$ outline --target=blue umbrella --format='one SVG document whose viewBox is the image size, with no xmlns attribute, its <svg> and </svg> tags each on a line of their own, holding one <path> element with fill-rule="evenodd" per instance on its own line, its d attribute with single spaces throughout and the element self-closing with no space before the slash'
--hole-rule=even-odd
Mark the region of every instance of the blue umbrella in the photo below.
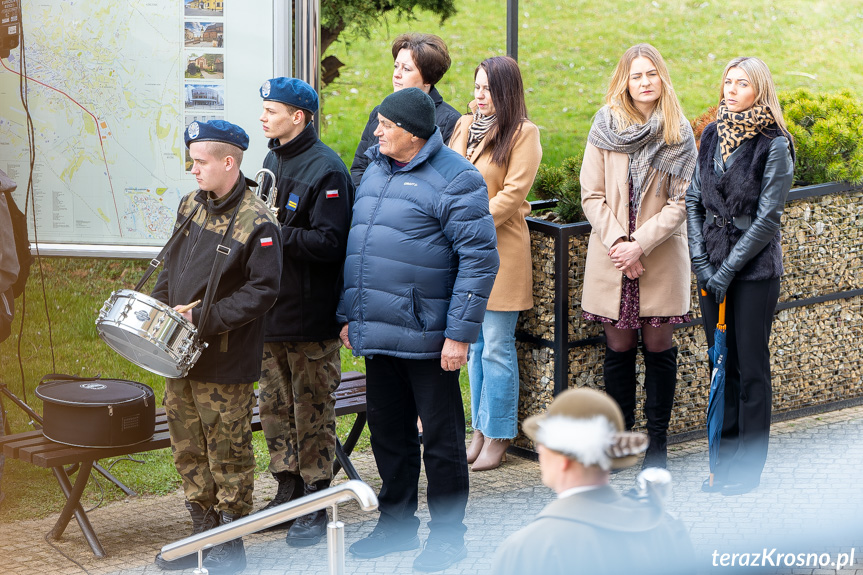
<svg viewBox="0 0 863 575">
<path fill-rule="evenodd" d="M 714 345 L 707 351 L 713 364 L 707 413 L 707 428 L 709 447 L 709 466 L 710 470 L 709 485 L 713 486 L 715 468 L 718 460 L 721 435 L 724 417 L 725 367 L 727 354 L 725 317 L 726 307 L 726 297 L 719 306 L 719 317 L 714 333 Z"/>
</svg>

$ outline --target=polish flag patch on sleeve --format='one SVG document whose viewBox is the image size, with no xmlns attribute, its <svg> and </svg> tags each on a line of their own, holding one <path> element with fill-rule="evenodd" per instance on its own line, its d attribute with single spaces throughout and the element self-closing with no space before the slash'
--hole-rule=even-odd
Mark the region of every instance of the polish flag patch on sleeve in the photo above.
<svg viewBox="0 0 863 575">
<path fill-rule="evenodd" d="M 273 241 L 272 237 L 266 237 L 260 239 L 260 243 L 262 247 L 272 246 L 273 245 Z"/>
<path fill-rule="evenodd" d="M 327 190 L 326 193 L 326 198 L 329 199 L 339 198 L 339 193 L 338 189 L 335 189 L 331 190 Z"/>
</svg>

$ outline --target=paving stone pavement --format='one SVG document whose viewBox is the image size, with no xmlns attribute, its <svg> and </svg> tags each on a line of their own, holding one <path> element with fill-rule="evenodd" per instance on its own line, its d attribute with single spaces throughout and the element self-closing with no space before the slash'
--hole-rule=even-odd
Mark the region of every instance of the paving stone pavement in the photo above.
<svg viewBox="0 0 863 575">
<path fill-rule="evenodd" d="M 760 487 L 751 493 L 735 497 L 701 493 L 700 486 L 707 469 L 707 440 L 690 441 L 670 446 L 669 462 L 674 488 L 667 507 L 687 525 L 696 548 L 698 573 L 744 573 L 806 575 L 836 574 L 863 575 L 863 463 L 863 407 L 854 408 L 773 424 L 768 460 Z M 163 573 L 151 563 L 160 546 L 188 534 L 188 520 L 180 491 L 168 496 L 133 498 L 92 511 L 89 516 L 109 556 L 105 559 L 94 559 L 74 521 L 56 547 L 77 561 L 91 574 L 136 575 Z M 504 538 L 530 521 L 554 495 L 541 484 L 538 463 L 510 455 L 509 461 L 496 471 L 471 474 L 471 494 L 466 514 L 468 556 L 446 573 L 489 574 L 494 551 Z M 0 573 L 65 575 L 85 572 L 51 548 L 44 537 L 56 520 L 56 516 L 40 520 L 0 524 Z M 250 535 L 245 540 L 249 575 L 324 574 L 328 572 L 326 542 L 305 550 L 286 547 L 283 531 Z M 368 561 L 346 556 L 346 574 L 411 573 L 415 550 Z M 354 503 L 340 507 L 347 546 L 371 532 L 377 514 L 363 514 Z M 352 457 L 362 477 L 377 491 L 381 485 L 370 453 Z M 264 505 L 274 492 L 274 480 L 264 476 L 256 483 L 256 508 Z M 736 568 L 720 565 L 734 554 L 750 554 L 742 560 L 752 562 L 756 553 L 767 566 Z M 632 487 L 638 470 L 634 468 L 612 475 L 611 483 L 622 492 Z M 420 495 L 421 540 L 427 536 L 428 513 L 423 490 Z M 792 562 L 809 561 L 809 566 L 785 566 L 786 554 L 793 554 Z M 853 551 L 853 563 L 838 571 L 834 562 L 849 560 Z"/>
</svg>

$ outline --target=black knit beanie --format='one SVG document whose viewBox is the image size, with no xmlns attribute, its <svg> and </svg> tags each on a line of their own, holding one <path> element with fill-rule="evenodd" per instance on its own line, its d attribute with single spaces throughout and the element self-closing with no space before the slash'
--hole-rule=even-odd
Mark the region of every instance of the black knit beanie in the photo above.
<svg viewBox="0 0 863 575">
<path fill-rule="evenodd" d="M 405 88 L 389 95 L 383 100 L 378 109 L 379 114 L 401 127 L 416 137 L 427 140 L 431 137 L 435 130 L 435 107 L 431 98 L 424 92 L 417 88 Z"/>
</svg>

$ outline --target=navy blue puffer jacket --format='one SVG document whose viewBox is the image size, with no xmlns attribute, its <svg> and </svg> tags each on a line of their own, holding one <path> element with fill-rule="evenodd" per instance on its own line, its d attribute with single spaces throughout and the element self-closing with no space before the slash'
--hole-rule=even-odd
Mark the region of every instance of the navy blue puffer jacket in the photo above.
<svg viewBox="0 0 863 575">
<path fill-rule="evenodd" d="M 481 174 L 463 157 L 443 145 L 440 130 L 436 131 L 407 166 L 393 171 L 389 158 L 381 154 L 378 144 L 366 151 L 372 161 L 356 194 L 344 270 L 344 287 L 338 313 L 338 320 L 349 325 L 349 338 L 355 355 L 385 355 L 413 359 L 439 359 L 445 338 L 470 343 L 476 341 L 499 264 L 494 224 L 489 212 L 488 193 Z"/>
</svg>

